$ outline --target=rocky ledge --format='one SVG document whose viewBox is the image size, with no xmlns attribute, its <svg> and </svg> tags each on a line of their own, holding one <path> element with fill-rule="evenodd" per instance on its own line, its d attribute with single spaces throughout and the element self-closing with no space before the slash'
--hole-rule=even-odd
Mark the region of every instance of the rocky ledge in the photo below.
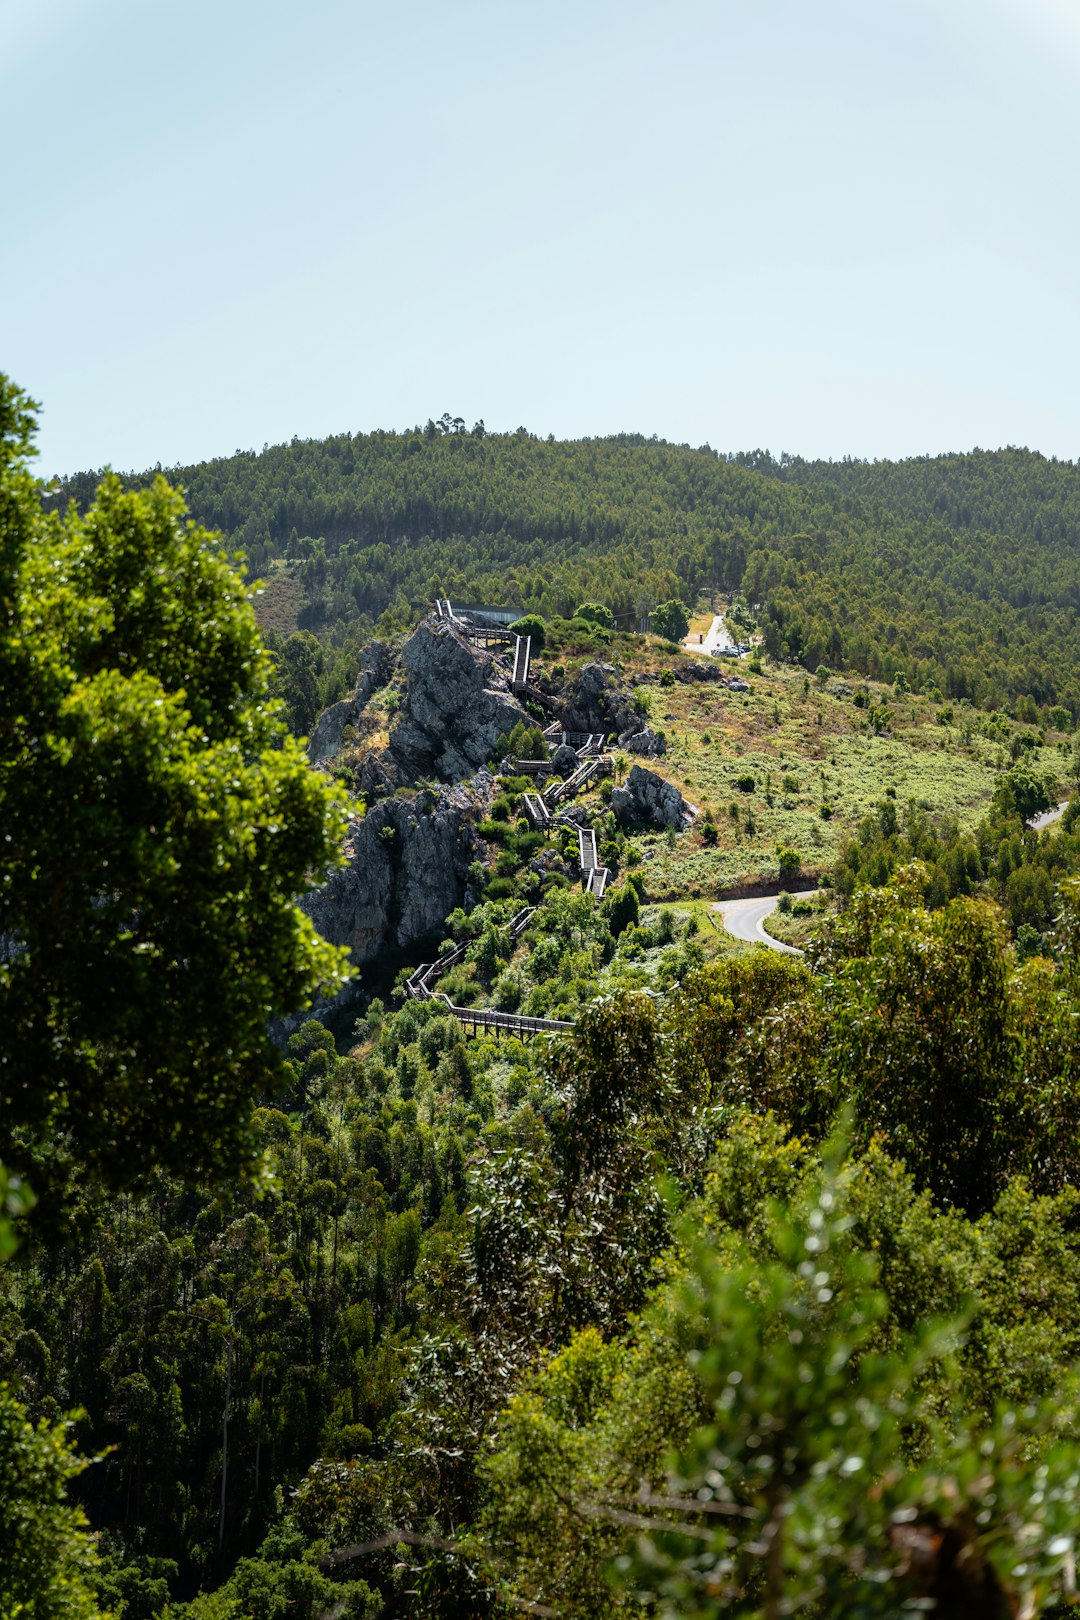
<svg viewBox="0 0 1080 1620">
<path fill-rule="evenodd" d="M 624 823 L 682 830 L 694 816 L 694 810 L 673 785 L 657 774 L 637 765 L 633 765 L 625 786 L 613 788 L 609 805 L 618 820 Z"/>
<path fill-rule="evenodd" d="M 409 798 L 390 797 L 377 802 L 352 826 L 345 847 L 346 863 L 324 886 L 304 897 L 300 904 L 325 939 L 348 948 L 354 965 L 361 966 L 385 950 L 406 950 L 435 933 L 452 910 L 465 902 L 469 867 L 480 851 L 472 824 L 489 809 L 494 782 L 486 771 L 477 772 L 468 786 L 419 793 Z"/>
<path fill-rule="evenodd" d="M 508 735 L 520 721 L 532 726 L 533 720 L 510 691 L 508 679 L 491 654 L 470 645 L 449 626 L 432 619 L 423 622 L 405 644 L 401 655 L 408 678 L 402 717 L 390 734 L 389 753 L 402 772 L 413 781 L 430 776 L 450 783 L 464 778 L 491 759 L 500 735 Z"/>
</svg>

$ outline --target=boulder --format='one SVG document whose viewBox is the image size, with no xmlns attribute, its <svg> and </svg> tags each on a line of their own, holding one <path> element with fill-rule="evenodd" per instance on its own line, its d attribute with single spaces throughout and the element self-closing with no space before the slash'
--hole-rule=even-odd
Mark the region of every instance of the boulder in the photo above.
<svg viewBox="0 0 1080 1620">
<path fill-rule="evenodd" d="M 666 739 L 663 733 L 658 733 L 650 727 L 645 728 L 629 736 L 623 745 L 632 753 L 648 757 L 661 757 L 666 751 Z"/>
<path fill-rule="evenodd" d="M 578 768 L 580 764 L 579 754 L 568 744 L 562 743 L 554 751 L 551 758 L 551 766 L 554 773 L 565 779 L 572 775 Z"/>
<path fill-rule="evenodd" d="M 619 735 L 640 730 L 642 715 L 633 707 L 629 692 L 620 686 L 613 665 L 591 663 L 585 665 L 560 706 L 560 717 L 565 731 Z"/>
<path fill-rule="evenodd" d="M 632 824 L 643 824 L 659 828 L 681 830 L 692 817 L 693 812 L 678 790 L 661 776 L 636 764 L 631 770 L 625 786 L 613 788 L 609 806 L 619 821 Z"/>
<path fill-rule="evenodd" d="M 433 776 L 445 782 L 461 781 L 492 757 L 499 735 L 508 735 L 520 721 L 532 726 L 533 720 L 509 690 L 507 679 L 490 654 L 472 646 L 449 625 L 431 618 L 423 622 L 405 644 L 401 654 L 408 678 L 402 717 L 390 733 L 389 754 L 409 780 Z"/>
</svg>

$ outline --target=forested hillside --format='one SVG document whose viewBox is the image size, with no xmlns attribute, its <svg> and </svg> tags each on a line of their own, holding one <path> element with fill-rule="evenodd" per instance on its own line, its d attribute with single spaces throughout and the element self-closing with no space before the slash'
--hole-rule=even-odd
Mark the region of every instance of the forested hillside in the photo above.
<svg viewBox="0 0 1080 1620">
<path fill-rule="evenodd" d="M 545 444 L 447 422 L 408 434 L 299 443 L 179 472 L 196 512 L 248 550 L 291 629 L 274 678 L 242 582 L 162 481 L 136 495 L 82 478 L 42 500 L 25 470 L 34 411 L 0 378 L 0 1612 L 34 1620 L 553 1620 L 1059 1615 L 1078 1600 L 1074 1549 L 1080 1519 L 1080 779 L 1068 468 L 1050 468 L 1037 535 L 1019 492 L 1035 457 L 955 458 L 901 469 L 726 459 L 635 438 Z M 672 597 L 743 589 L 765 643 L 737 666 L 607 623 Z M 402 647 L 396 632 L 439 594 L 531 608 L 529 675 L 518 676 L 519 639 L 430 613 Z M 785 882 L 774 925 L 806 951 L 801 961 L 726 933 L 719 898 Z M 273 679 L 296 732 L 335 683 L 355 685 L 361 646 L 379 623 L 356 693 L 322 724 L 317 774 L 284 734 Z M 982 493 L 949 505 L 954 459 Z M 353 960 L 353 1000 L 331 1001 Z"/>
<path fill-rule="evenodd" d="M 200 522 L 222 530 L 275 591 L 288 576 L 295 592 L 296 623 L 324 640 L 333 672 L 319 695 L 327 702 L 346 679 L 360 635 L 377 621 L 403 630 L 437 595 L 502 602 L 550 616 L 569 616 L 583 599 L 600 599 L 629 625 L 643 611 L 671 597 L 738 589 L 760 604 L 767 651 L 815 670 L 822 663 L 890 680 L 902 669 L 911 685 L 993 707 L 1062 704 L 1080 713 L 1079 469 L 1019 450 L 900 463 L 813 463 L 758 454 L 732 457 L 629 435 L 571 442 L 538 439 L 525 431 L 494 435 L 447 417 L 422 429 L 301 441 L 171 470 Z M 81 473 L 54 489 L 49 504 L 89 500 L 98 475 Z"/>
</svg>

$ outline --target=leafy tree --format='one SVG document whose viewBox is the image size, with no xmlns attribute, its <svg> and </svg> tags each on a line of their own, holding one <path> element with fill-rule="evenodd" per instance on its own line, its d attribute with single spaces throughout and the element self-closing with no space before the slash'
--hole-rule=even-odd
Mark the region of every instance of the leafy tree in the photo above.
<svg viewBox="0 0 1080 1620">
<path fill-rule="evenodd" d="M 586 1328 L 524 1384 L 505 1412 L 483 1471 L 489 1491 L 482 1521 L 489 1567 L 511 1608 L 540 1603 L 561 1620 L 647 1608 L 665 1617 L 774 1616 L 796 1612 L 887 1616 L 918 1609 L 964 1620 L 1049 1611 L 1071 1592 L 1072 1519 L 1080 1505 L 1073 1438 L 1078 1393 L 1068 1378 L 1050 1400 L 1010 1405 L 998 1385 L 981 1407 L 968 1374 L 991 1350 L 964 1310 L 977 1241 L 960 1217 L 937 1214 L 876 1147 L 866 1159 L 843 1163 L 834 1144 L 817 1165 L 772 1122 L 742 1119 L 719 1149 L 701 1199 L 687 1210 L 662 1282 L 629 1332 L 606 1341 Z M 989 1279 L 1019 1241 L 1049 1245 L 1049 1226 L 1024 1201 L 987 1232 Z M 605 1597 L 604 1565 L 617 1588 Z"/>
<path fill-rule="evenodd" d="M 617 938 L 630 926 L 637 923 L 640 915 L 640 902 L 635 888 L 630 883 L 624 883 L 604 900 L 602 908 L 613 937 Z"/>
<path fill-rule="evenodd" d="M 1051 801 L 1044 782 L 1028 765 L 1018 764 L 1013 766 L 1000 783 L 996 793 L 996 801 L 1003 810 L 1016 812 L 1026 824 L 1051 807 Z"/>
<path fill-rule="evenodd" d="M 684 603 L 677 599 L 671 599 L 658 605 L 652 612 L 650 621 L 653 632 L 664 639 L 673 642 L 680 642 L 689 631 L 689 613 Z"/>
<path fill-rule="evenodd" d="M 605 629 L 611 629 L 614 625 L 614 617 L 610 609 L 603 604 L 593 601 L 588 601 L 581 604 L 576 610 L 574 616 Z"/>
<path fill-rule="evenodd" d="M 94 1595 L 96 1559 L 92 1540 L 84 1534 L 87 1521 L 83 1512 L 66 1501 L 67 1482 L 80 1473 L 84 1464 L 72 1454 L 67 1425 L 30 1424 L 25 1411 L 6 1385 L 0 1385 L 0 1614 L 7 1616 L 25 1615 L 36 1620 L 94 1620 L 100 1612 Z"/>
<path fill-rule="evenodd" d="M 960 898 L 931 913 L 918 899 L 919 869 L 903 873 L 889 890 L 860 890 L 818 956 L 831 969 L 825 986 L 831 1034 L 825 1061 L 835 1102 L 851 1099 L 860 1129 L 868 1135 L 880 1131 L 893 1154 L 903 1159 L 919 1185 L 975 1214 L 988 1206 L 1000 1181 L 999 1140 L 1015 1100 L 1016 1048 L 1008 1016 L 1007 969 L 1000 913 L 987 903 Z"/>
<path fill-rule="evenodd" d="M 6 841 L 0 900 L 0 1020 L 6 1035 L 0 1070 L 0 1157 L 15 1167 L 36 1138 L 63 1136 L 70 1154 L 119 1186 L 143 1177 L 154 1163 L 222 1171 L 247 1155 L 250 1099 L 274 1085 L 279 1064 L 266 1033 L 268 1020 L 342 975 L 342 956 L 320 940 L 293 900 L 334 860 L 342 826 L 332 793 L 287 739 L 268 699 L 268 660 L 240 577 L 204 531 L 186 522 L 182 500 L 160 479 L 146 494 L 128 494 L 108 475 L 86 515 L 44 516 L 25 466 L 33 429 L 33 407 L 7 379 L 0 382 L 0 554 L 4 579 L 0 682 L 0 817 Z"/>
<path fill-rule="evenodd" d="M 319 678 L 324 668 L 324 652 L 321 644 L 311 632 L 304 630 L 289 636 L 285 643 L 273 682 L 274 692 L 284 703 L 289 726 L 295 736 L 309 735 L 320 710 Z"/>
<path fill-rule="evenodd" d="M 527 614 L 509 626 L 511 632 L 517 635 L 530 638 L 532 652 L 537 653 L 543 650 L 546 638 L 546 630 L 543 618 L 536 614 Z"/>
</svg>

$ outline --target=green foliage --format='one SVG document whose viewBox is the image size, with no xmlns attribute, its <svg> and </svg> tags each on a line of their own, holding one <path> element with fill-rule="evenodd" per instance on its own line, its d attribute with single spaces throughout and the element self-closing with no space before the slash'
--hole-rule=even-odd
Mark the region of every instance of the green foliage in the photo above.
<svg viewBox="0 0 1080 1620">
<path fill-rule="evenodd" d="M 689 631 L 689 612 L 685 604 L 676 597 L 660 604 L 654 608 L 650 617 L 650 626 L 655 634 L 669 641 L 680 642 Z"/>
<path fill-rule="evenodd" d="M 766 653 L 806 667 L 851 668 L 890 683 L 902 669 L 912 689 L 1000 705 L 1027 695 L 1035 704 L 1080 709 L 1080 638 L 1072 592 L 1080 491 L 1076 468 L 1019 449 L 889 463 L 815 463 L 756 454 L 729 458 L 631 435 L 561 444 L 518 433 L 431 432 L 412 430 L 299 441 L 175 471 L 199 520 L 224 532 L 268 578 L 262 611 L 269 622 L 277 599 L 296 598 L 301 627 L 320 635 L 329 667 L 319 678 L 321 701 L 332 701 L 355 675 L 357 639 L 382 615 L 389 630 L 404 630 L 438 593 L 459 600 L 517 601 L 550 620 L 600 597 L 621 620 L 633 623 L 647 603 L 689 602 L 716 580 L 761 604 Z M 88 472 L 69 479 L 57 496 L 88 506 L 98 479 Z M 882 557 L 888 558 L 889 594 L 881 593 Z"/>
<path fill-rule="evenodd" d="M 1044 782 L 1027 765 L 1016 765 L 1004 776 L 996 795 L 996 804 L 1004 813 L 1015 812 L 1025 824 L 1030 822 L 1035 816 L 1051 807 L 1051 801 Z"/>
<path fill-rule="evenodd" d="M 826 951 L 835 966 L 828 980 L 833 1036 L 827 1067 L 836 1098 L 852 1098 L 856 1116 L 866 1133 L 880 1131 L 917 1177 L 940 1197 L 974 1211 L 987 1207 L 995 1187 L 996 1133 L 1003 1124 L 1016 1059 L 1007 1019 L 1006 972 L 1000 921 L 989 905 L 958 899 L 933 914 L 912 899 L 917 872 L 891 890 L 859 892 L 846 915 L 835 924 Z"/>
<path fill-rule="evenodd" d="M 531 639 L 531 650 L 533 654 L 541 652 L 545 646 L 546 638 L 546 632 L 543 618 L 536 614 L 527 614 L 509 626 L 512 633 Z"/>
<path fill-rule="evenodd" d="M 603 913 L 613 937 L 617 938 L 629 927 L 638 923 L 640 912 L 640 902 L 636 891 L 630 883 L 623 883 L 606 897 L 602 904 Z"/>
<path fill-rule="evenodd" d="M 574 616 L 605 629 L 611 629 L 614 624 L 614 618 L 610 609 L 599 602 L 590 601 L 582 604 L 575 611 Z"/>
<path fill-rule="evenodd" d="M 67 1483 L 81 1472 L 85 1464 L 73 1454 L 67 1425 L 33 1424 L 6 1384 L 0 1384 L 0 1614 L 7 1616 L 33 1616 L 35 1620 L 94 1620 L 100 1613 L 95 1595 L 96 1557 L 91 1539 L 85 1533 L 86 1515 L 67 1501 Z"/>
<path fill-rule="evenodd" d="M 6 839 L 0 905 L 0 1015 L 6 1045 L 0 1072 L 0 1156 L 11 1166 L 33 1155 L 33 1143 L 67 1133 L 81 1162 L 120 1186 L 145 1175 L 153 1163 L 232 1170 L 248 1155 L 250 1099 L 273 1084 L 278 1065 L 265 1031 L 270 1017 L 300 1005 L 320 984 L 340 981 L 343 960 L 316 933 L 294 901 L 335 860 L 343 824 L 336 795 L 283 734 L 268 696 L 269 663 L 241 579 L 210 536 L 185 520 L 183 501 L 159 478 L 145 494 L 127 494 L 110 474 L 85 515 L 43 516 L 22 466 L 31 421 L 21 396 L 4 380 L 0 386 L 7 437 L 0 439 L 0 510 L 6 578 L 0 730 L 0 803 Z"/>
</svg>

